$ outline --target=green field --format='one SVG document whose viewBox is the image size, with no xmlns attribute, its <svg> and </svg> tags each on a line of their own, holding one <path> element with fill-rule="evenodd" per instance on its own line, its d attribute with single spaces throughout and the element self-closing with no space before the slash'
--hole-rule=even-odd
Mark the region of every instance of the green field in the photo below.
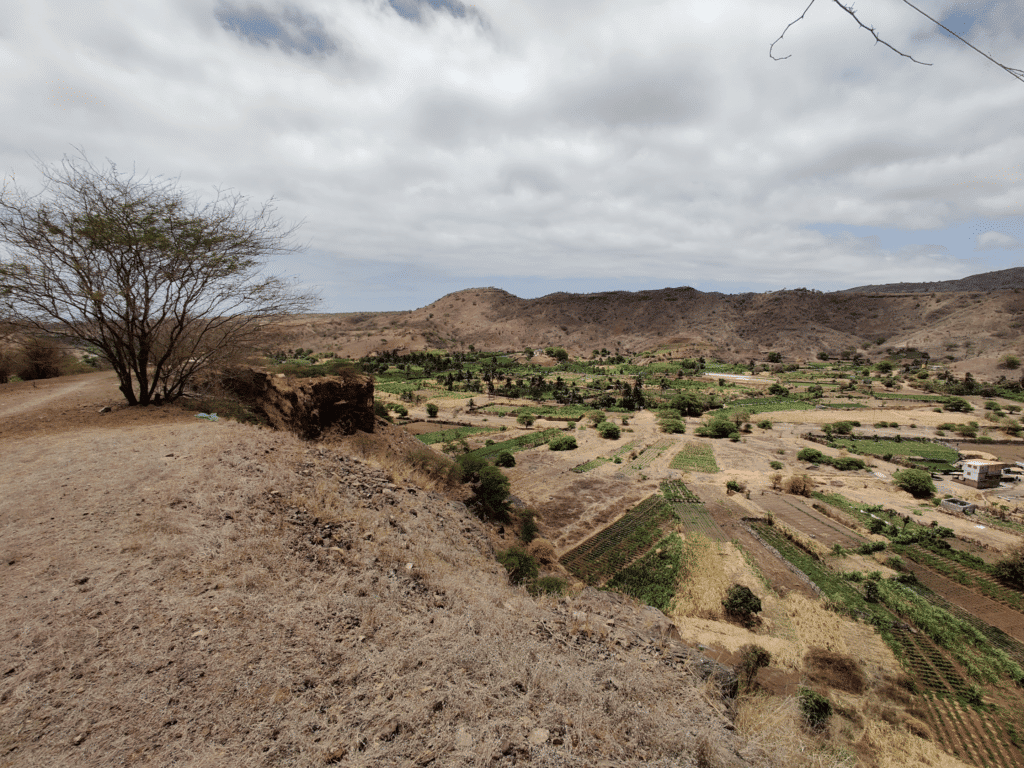
<svg viewBox="0 0 1024 768">
<path fill-rule="evenodd" d="M 512 453 L 530 449 L 545 444 L 553 437 L 564 434 L 562 430 L 555 428 L 531 433 L 514 438 L 479 448 L 464 455 L 464 457 L 478 457 L 484 459 L 490 459 L 505 451 Z"/>
<path fill-rule="evenodd" d="M 925 460 L 920 463 L 928 466 L 931 471 L 947 471 L 953 469 L 952 465 L 958 458 L 957 451 L 935 443 L 915 441 L 879 440 L 859 438 L 836 438 L 832 441 L 838 446 L 856 453 L 881 457 L 886 455 L 901 456 L 917 456 Z"/>
<path fill-rule="evenodd" d="M 683 449 L 677 453 L 670 463 L 670 468 L 685 471 L 693 471 L 709 473 L 716 473 L 720 471 L 715 460 L 713 451 L 711 446 L 703 443 L 689 443 L 684 445 Z"/>
<path fill-rule="evenodd" d="M 438 431 L 417 435 L 415 436 L 423 443 L 429 445 L 462 439 L 471 435 L 489 433 L 498 431 L 498 427 L 472 427 L 470 426 Z"/>
</svg>

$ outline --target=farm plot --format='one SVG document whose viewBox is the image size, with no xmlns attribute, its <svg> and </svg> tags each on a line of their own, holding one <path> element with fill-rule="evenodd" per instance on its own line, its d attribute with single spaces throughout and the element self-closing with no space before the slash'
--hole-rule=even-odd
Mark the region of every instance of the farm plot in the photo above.
<svg viewBox="0 0 1024 768">
<path fill-rule="evenodd" d="M 427 445 L 431 445 L 461 439 L 473 435 L 491 433 L 498 431 L 498 427 L 484 427 L 468 426 L 444 430 L 440 430 L 416 435 L 417 439 Z"/>
<path fill-rule="evenodd" d="M 512 453 L 530 449 L 546 443 L 554 436 L 563 434 L 562 430 L 555 428 L 529 433 L 515 438 L 479 448 L 463 455 L 467 457 L 478 457 L 484 459 L 490 459 L 505 451 Z"/>
<path fill-rule="evenodd" d="M 672 508 L 679 519 L 687 534 L 700 534 L 713 541 L 728 541 L 727 537 L 702 503 L 695 503 L 677 502 L 672 504 Z"/>
<path fill-rule="evenodd" d="M 561 556 L 560 561 L 569 571 L 582 580 L 590 584 L 599 583 L 613 576 L 639 555 L 646 551 L 661 534 L 661 527 L 674 518 L 673 505 L 657 494 L 646 499 L 631 509 L 622 517 Z"/>
<path fill-rule="evenodd" d="M 1024 612 L 1024 595 L 1000 583 L 986 571 L 949 559 L 934 551 L 923 547 L 919 544 L 892 546 L 893 551 L 968 589 L 976 594 L 980 592 L 991 600 L 1012 608 L 1015 612 Z M 1019 613 L 1018 618 L 1024 619 Z"/>
<path fill-rule="evenodd" d="M 928 695 L 926 699 L 933 728 L 939 740 L 948 751 L 962 759 L 980 766 L 990 766 L 994 768 L 1017 768 L 1024 764 L 1024 754 L 1013 743 L 1012 736 L 1005 721 L 996 716 L 988 716 L 964 706 L 958 701 Z"/>
<path fill-rule="evenodd" d="M 966 696 L 969 692 L 969 684 L 957 671 L 941 649 L 923 634 L 911 632 L 903 625 L 895 625 L 892 630 L 902 650 L 901 661 L 920 686 L 935 695 L 946 697 Z"/>
<path fill-rule="evenodd" d="M 767 397 L 749 398 L 726 403 L 723 412 L 727 413 L 742 410 L 752 415 L 765 412 L 804 410 L 813 410 L 815 405 L 803 400 L 777 396 L 775 397 Z"/>
<path fill-rule="evenodd" d="M 958 459 L 957 451 L 932 442 L 859 438 L 861 439 L 837 439 L 833 441 L 837 446 L 861 454 L 882 457 L 887 455 L 912 456 L 921 457 L 921 464 L 927 466 L 930 471 L 944 471 L 953 469 L 952 463 Z"/>
<path fill-rule="evenodd" d="M 665 480 L 660 485 L 660 490 L 663 496 L 670 502 L 680 502 L 701 503 L 701 499 L 687 487 L 683 482 L 676 480 Z"/>
<path fill-rule="evenodd" d="M 867 540 L 840 524 L 808 508 L 799 502 L 775 494 L 767 495 L 758 499 L 758 504 L 777 518 L 791 527 L 830 547 L 837 544 L 845 548 L 855 548 Z"/>
<path fill-rule="evenodd" d="M 669 466 L 670 469 L 711 473 L 716 473 L 720 471 L 715 459 L 711 445 L 700 443 L 687 443 L 673 458 Z"/>
<path fill-rule="evenodd" d="M 606 463 L 613 462 L 615 457 L 620 457 L 634 448 L 639 444 L 640 440 L 633 440 L 619 447 L 612 456 L 611 458 L 605 457 L 599 457 L 579 465 L 572 468 L 571 471 L 575 473 L 580 474 L 590 471 Z"/>
<path fill-rule="evenodd" d="M 671 439 L 662 439 L 648 447 L 634 460 L 614 474 L 621 476 L 632 476 L 638 474 L 644 469 L 650 465 L 669 447 L 674 444 L 675 441 Z"/>
<path fill-rule="evenodd" d="M 961 584 L 917 562 L 909 562 L 904 566 L 914 573 L 920 583 L 941 600 L 931 600 L 934 602 L 951 604 L 974 617 L 976 621 L 997 629 L 1019 642 L 1024 644 L 1024 615 L 980 594 L 975 590 Z M 990 636 L 988 640 L 998 647 L 1003 647 L 1019 664 L 1024 664 L 1024 645 L 1017 648 L 1007 648 L 1007 643 L 998 642 Z M 903 556 L 908 557 L 904 551 Z"/>
</svg>

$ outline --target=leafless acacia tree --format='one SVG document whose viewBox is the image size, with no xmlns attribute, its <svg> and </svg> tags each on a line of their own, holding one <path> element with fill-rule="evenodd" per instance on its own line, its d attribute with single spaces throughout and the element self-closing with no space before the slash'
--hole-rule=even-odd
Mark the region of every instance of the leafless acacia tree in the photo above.
<svg viewBox="0 0 1024 768">
<path fill-rule="evenodd" d="M 975 51 L 1020 81 L 1024 82 L 1024 70 L 1013 68 L 1000 63 L 951 30 L 907 0 L 901 1 L 919 13 Z M 881 38 L 873 27 L 866 24 L 857 16 L 852 4 L 847 5 L 839 0 L 831 0 L 854 19 L 860 27 L 872 34 L 876 42 L 884 45 L 900 55 L 910 59 L 916 63 L 931 67 L 931 64 L 919 61 L 912 56 L 899 50 Z M 772 59 L 777 61 L 789 58 L 789 56 L 775 57 L 772 52 L 775 45 L 781 41 L 789 28 L 804 18 L 816 0 L 810 0 L 808 5 L 800 16 L 788 25 L 770 47 L 769 54 Z"/>
<path fill-rule="evenodd" d="M 82 155 L 51 166 L 38 165 L 47 182 L 41 193 L 28 197 L 8 179 L 0 193 L 0 241 L 9 247 L 6 259 L 0 253 L 0 314 L 15 318 L 20 325 L 97 348 L 119 376 L 121 390 L 130 405 L 158 404 L 176 399 L 199 371 L 254 347 L 267 324 L 278 317 L 311 309 L 317 297 L 297 292 L 284 278 L 262 274 L 271 256 L 300 250 L 290 243 L 295 227 L 286 230 L 273 215 L 272 200 L 250 213 L 245 196 L 217 194 L 215 201 L 205 204 L 166 178 L 147 179 L 120 172 L 114 164 L 98 169 Z"/>
</svg>

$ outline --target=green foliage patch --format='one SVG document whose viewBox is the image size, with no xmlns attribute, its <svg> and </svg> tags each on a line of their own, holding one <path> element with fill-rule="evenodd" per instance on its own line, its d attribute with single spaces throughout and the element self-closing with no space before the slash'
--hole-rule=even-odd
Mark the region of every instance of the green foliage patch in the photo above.
<svg viewBox="0 0 1024 768">
<path fill-rule="evenodd" d="M 709 473 L 716 473 L 720 471 L 715 459 L 712 446 L 701 443 L 687 443 L 673 458 L 669 465 L 671 469 Z"/>
</svg>

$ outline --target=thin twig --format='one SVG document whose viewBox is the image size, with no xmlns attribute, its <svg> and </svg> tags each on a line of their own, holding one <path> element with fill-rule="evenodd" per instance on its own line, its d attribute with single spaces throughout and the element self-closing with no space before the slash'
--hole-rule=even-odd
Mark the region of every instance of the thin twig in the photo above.
<svg viewBox="0 0 1024 768">
<path fill-rule="evenodd" d="M 1024 70 L 1013 68 L 1000 63 L 985 53 L 907 0 L 903 0 L 904 3 L 919 13 L 981 55 L 1020 81 L 1024 82 Z M 877 43 L 881 43 L 898 54 L 922 65 L 931 66 L 931 64 L 919 61 L 908 54 L 904 53 L 882 39 L 876 32 L 874 27 L 864 24 L 857 16 L 852 5 L 846 5 L 840 0 L 831 0 L 845 11 L 863 28 L 872 34 Z M 810 0 L 809 4 L 798 18 L 788 24 L 781 35 L 770 45 L 769 56 L 774 60 L 779 61 L 790 58 L 790 56 L 776 57 L 773 54 L 774 45 L 781 41 L 789 28 L 805 17 L 816 0 Z"/>
</svg>

